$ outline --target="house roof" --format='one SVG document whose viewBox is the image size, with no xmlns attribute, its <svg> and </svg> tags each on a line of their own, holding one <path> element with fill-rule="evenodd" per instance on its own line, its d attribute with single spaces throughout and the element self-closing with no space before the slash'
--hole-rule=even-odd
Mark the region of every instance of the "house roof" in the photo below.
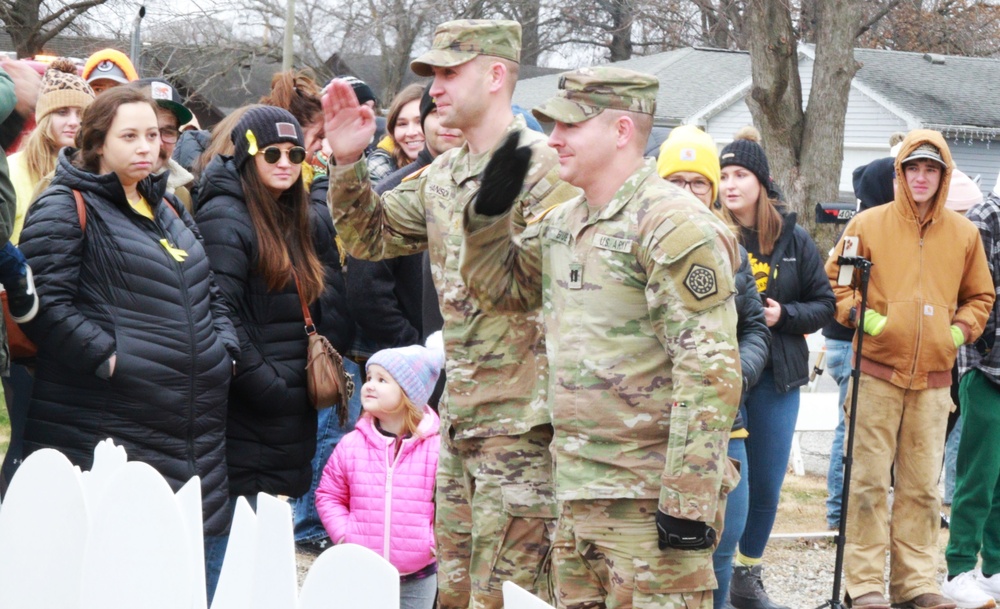
<svg viewBox="0 0 1000 609">
<path fill-rule="evenodd" d="M 971 126 L 989 128 L 1000 128 L 1000 105 L 994 103 L 1000 96 L 1000 60 L 993 58 L 981 58 L 866 49 L 855 49 L 855 57 L 862 65 L 856 76 L 855 83 L 860 83 L 920 121 L 923 126 L 938 128 L 952 126 Z M 971 97 L 983 103 L 969 103 Z"/>
<path fill-rule="evenodd" d="M 660 79 L 655 123 L 659 125 L 678 125 L 736 88 L 750 76 L 750 55 L 745 52 L 693 47 L 689 47 L 641 57 L 615 63 L 615 66 L 652 74 Z M 531 108 L 541 104 L 555 93 L 558 88 L 558 74 L 532 78 L 521 76 L 513 100 L 522 107 Z"/>
</svg>

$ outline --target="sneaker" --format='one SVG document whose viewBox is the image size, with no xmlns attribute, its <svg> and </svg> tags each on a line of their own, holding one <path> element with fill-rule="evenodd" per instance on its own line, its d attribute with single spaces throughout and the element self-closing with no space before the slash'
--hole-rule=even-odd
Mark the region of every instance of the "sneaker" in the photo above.
<svg viewBox="0 0 1000 609">
<path fill-rule="evenodd" d="M 762 565 L 758 564 L 752 567 L 734 565 L 732 578 L 730 586 L 730 602 L 737 609 L 791 609 L 786 606 L 775 603 L 771 600 L 765 590 L 762 580 Z"/>
<path fill-rule="evenodd" d="M 976 569 L 975 575 L 978 586 L 986 593 L 996 600 L 1000 602 L 1000 574 L 995 574 L 989 577 L 985 577 L 980 569 Z"/>
<path fill-rule="evenodd" d="M 959 609 L 991 609 L 997 606 L 995 599 L 981 588 L 974 572 L 968 571 L 960 574 L 949 580 L 944 581 L 941 586 L 942 593 L 948 597 L 954 600 Z"/>
<path fill-rule="evenodd" d="M 890 606 L 894 609 L 956 609 L 957 605 L 954 601 L 940 594 L 932 593 L 924 593 L 910 600 L 899 603 L 894 603 Z"/>
<path fill-rule="evenodd" d="M 333 545 L 329 537 L 323 537 L 318 539 L 296 542 L 296 548 L 301 552 L 312 555 L 317 556 Z"/>
<path fill-rule="evenodd" d="M 856 599 L 852 599 L 848 595 L 846 599 L 848 607 L 860 609 L 889 609 L 890 605 L 884 595 L 878 592 L 870 592 L 860 596 Z"/>
<path fill-rule="evenodd" d="M 942 511 L 940 514 L 940 529 L 950 529 L 950 516 Z"/>
<path fill-rule="evenodd" d="M 8 305 L 12 319 L 17 323 L 24 323 L 30 321 L 36 316 L 39 306 L 39 300 L 36 292 L 31 268 L 25 265 L 25 275 L 21 277 L 12 286 L 6 286 Z"/>
</svg>

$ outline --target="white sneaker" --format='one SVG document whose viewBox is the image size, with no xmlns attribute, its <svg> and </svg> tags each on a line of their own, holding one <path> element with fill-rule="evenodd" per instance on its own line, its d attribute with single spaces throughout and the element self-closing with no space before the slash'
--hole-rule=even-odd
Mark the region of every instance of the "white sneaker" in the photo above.
<svg viewBox="0 0 1000 609">
<path fill-rule="evenodd" d="M 973 571 L 969 571 L 960 574 L 950 580 L 945 580 L 941 587 L 942 594 L 953 600 L 959 609 L 991 609 L 996 607 L 996 600 L 981 588 Z M 996 581 L 1000 584 L 1000 577 Z"/>
<path fill-rule="evenodd" d="M 977 568 L 975 575 L 977 584 L 983 591 L 991 596 L 996 600 L 1000 600 L 1000 574 L 995 574 L 988 578 L 985 578 L 981 570 Z"/>
</svg>

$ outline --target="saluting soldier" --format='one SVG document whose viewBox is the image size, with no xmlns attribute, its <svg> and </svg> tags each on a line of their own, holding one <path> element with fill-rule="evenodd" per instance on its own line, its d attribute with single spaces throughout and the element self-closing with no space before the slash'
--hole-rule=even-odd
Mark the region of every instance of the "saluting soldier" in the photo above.
<svg viewBox="0 0 1000 609">
<path fill-rule="evenodd" d="M 447 387 L 441 402 L 442 442 L 437 478 L 436 515 L 439 597 L 440 608 L 499 609 L 503 604 L 501 585 L 508 579 L 545 597 L 548 587 L 546 561 L 555 527 L 556 510 L 551 477 L 551 421 L 546 398 L 547 372 L 540 318 L 537 314 L 489 315 L 480 310 L 467 291 L 459 273 L 462 212 L 480 189 L 482 173 L 496 146 L 509 135 L 536 152 L 527 173 L 524 196 L 514 210 L 518 224 L 577 194 L 577 190 L 558 181 L 556 154 L 545 146 L 544 136 L 528 130 L 522 117 L 513 117 L 511 101 L 519 66 L 521 27 L 514 21 L 462 20 L 438 25 L 431 50 L 410 64 L 418 75 L 435 77 L 430 89 L 442 126 L 462 130 L 467 144 L 442 154 L 420 174 L 381 196 L 374 194 L 362 154 L 375 129 L 372 109 L 359 105 L 351 86 L 335 79 L 324 96 L 325 130 L 337 166 L 331 166 L 328 201 L 337 230 L 351 255 L 372 261 L 428 250 L 444 320 Z"/>
<path fill-rule="evenodd" d="M 559 178 L 581 188 L 584 194 L 551 209 L 540 219 L 531 218 L 523 232 L 509 209 L 525 197 L 516 177 L 527 173 L 537 153 L 509 138 L 489 163 L 481 191 L 467 217 L 462 273 L 470 290 L 489 311 L 544 311 L 554 429 L 555 485 L 561 513 L 552 555 L 555 590 L 558 607 L 710 608 L 715 581 L 711 556 L 719 525 L 720 495 L 739 478 L 725 456 L 728 436 L 737 408 L 742 384 L 736 330 L 734 270 L 739 254 L 734 236 L 696 198 L 659 178 L 653 161 L 642 158 L 652 124 L 658 81 L 649 75 L 616 68 L 590 68 L 563 74 L 557 95 L 533 111 L 537 119 L 556 123 L 548 143 L 559 156 Z"/>
</svg>

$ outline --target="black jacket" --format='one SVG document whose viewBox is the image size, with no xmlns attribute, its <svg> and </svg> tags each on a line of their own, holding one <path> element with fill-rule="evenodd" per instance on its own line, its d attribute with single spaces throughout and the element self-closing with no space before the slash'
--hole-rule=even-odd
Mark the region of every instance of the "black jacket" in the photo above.
<svg viewBox="0 0 1000 609">
<path fill-rule="evenodd" d="M 740 245 L 741 264 L 736 274 L 736 285 L 737 291 L 735 302 L 738 315 L 737 332 L 744 388 L 741 398 L 741 410 L 737 414 L 733 429 L 741 429 L 745 427 L 742 415 L 742 406 L 746 398 L 747 391 L 756 385 L 769 360 L 771 335 L 764 318 L 764 308 L 757 289 L 757 285 L 751 270 L 746 250 Z"/>
<path fill-rule="evenodd" d="M 310 187 L 310 198 L 313 227 L 313 246 L 324 267 L 325 286 L 319 300 L 318 313 L 313 317 L 319 332 L 328 338 L 338 352 L 343 355 L 350 349 L 355 335 L 355 326 L 349 306 L 344 267 L 336 240 L 337 233 L 326 201 L 329 179 L 327 175 L 318 175 L 313 181 Z"/>
<path fill-rule="evenodd" d="M 771 269 L 766 290 L 761 296 L 781 303 L 782 312 L 778 323 L 771 328 L 771 359 L 776 387 L 779 392 L 785 392 L 808 383 L 809 369 L 809 350 L 804 336 L 817 331 L 833 318 L 835 300 L 822 260 L 814 242 L 805 230 L 796 224 L 796 213 L 786 213 L 784 218 L 782 230 L 771 257 Z"/>
<path fill-rule="evenodd" d="M 237 337 L 211 273 L 208 259 L 192 218 L 175 198 L 165 202 L 166 174 L 145 179 L 138 188 L 153 209 L 155 222 L 132 210 L 115 174 L 95 175 L 70 165 L 65 148 L 60 154 L 52 185 L 32 205 L 19 244 L 34 272 L 41 306 L 37 318 L 24 328 L 38 347 L 37 366 L 25 440 L 26 453 L 53 446 L 83 468 L 92 466 L 94 445 L 108 437 L 126 448 L 130 460 L 143 461 L 157 469 L 176 490 L 196 474 L 201 477 L 206 534 L 221 535 L 228 523 L 228 499 L 224 449 L 226 401 L 235 358 L 239 356 Z M 81 191 L 85 202 L 86 226 L 82 232 L 72 188 Z M 173 259 L 160 240 L 188 253 L 183 263 Z M 108 380 L 105 363 L 114 353 L 117 359 L 113 374 Z"/>
<path fill-rule="evenodd" d="M 262 492 L 298 497 L 308 492 L 311 481 L 311 462 L 316 446 L 317 414 L 308 401 L 305 370 L 307 341 L 300 302 L 294 282 L 290 277 L 284 288 L 271 292 L 257 271 L 258 245 L 236 168 L 231 157 L 218 156 L 206 167 L 201 183 L 201 201 L 196 216 L 216 279 L 229 306 L 241 347 L 241 362 L 230 389 L 226 439 L 231 495 L 250 495 Z M 314 320 L 320 316 L 318 301 L 309 307 Z"/>
</svg>

